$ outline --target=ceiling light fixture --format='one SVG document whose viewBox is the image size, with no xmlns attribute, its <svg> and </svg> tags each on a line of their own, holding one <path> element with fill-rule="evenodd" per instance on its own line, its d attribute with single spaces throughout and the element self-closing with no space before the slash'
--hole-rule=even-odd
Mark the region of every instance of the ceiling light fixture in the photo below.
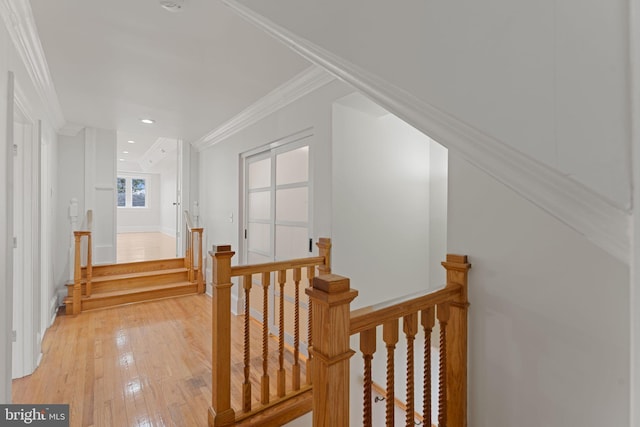
<svg viewBox="0 0 640 427">
<path fill-rule="evenodd" d="M 184 5 L 184 0 L 160 0 L 159 2 L 161 6 L 161 7 L 170 12 L 177 12 L 181 11 Z"/>
<path fill-rule="evenodd" d="M 128 140 L 127 142 L 131 144 L 134 144 L 136 142 L 133 140 Z"/>
<path fill-rule="evenodd" d="M 120 157 L 119 161 L 125 161 L 125 159 L 121 158 Z"/>
<path fill-rule="evenodd" d="M 128 154 L 130 152 L 126 151 L 121 152 L 124 154 Z"/>
<path fill-rule="evenodd" d="M 155 120 L 147 118 L 143 118 L 145 119 L 141 119 L 140 121 L 145 124 L 151 124 L 155 123 Z"/>
</svg>

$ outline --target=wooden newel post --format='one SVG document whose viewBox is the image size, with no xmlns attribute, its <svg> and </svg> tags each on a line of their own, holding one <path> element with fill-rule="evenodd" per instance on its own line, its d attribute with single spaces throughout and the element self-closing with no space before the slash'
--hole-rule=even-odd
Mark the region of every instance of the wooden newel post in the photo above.
<svg viewBox="0 0 640 427">
<path fill-rule="evenodd" d="M 81 238 L 82 234 L 79 232 L 74 232 L 75 247 L 74 268 L 73 302 L 73 315 L 79 314 L 81 310 L 81 299 L 82 295 L 81 280 Z"/>
<path fill-rule="evenodd" d="M 307 288 L 306 292 L 312 301 L 313 321 L 312 329 L 313 341 L 312 353 L 314 361 L 312 365 L 313 401 L 313 427 L 349 426 L 349 360 L 354 353 L 350 348 L 350 303 L 359 293 L 355 290 L 350 289 L 350 279 L 336 275 L 330 274 L 314 278 L 312 288 Z"/>
<path fill-rule="evenodd" d="M 204 278 L 204 272 L 203 249 L 203 243 L 202 239 L 203 233 L 203 228 L 197 228 L 193 230 L 195 230 L 198 238 L 197 257 L 197 271 L 195 279 L 197 283 L 197 289 L 198 293 L 205 293 Z"/>
<path fill-rule="evenodd" d="M 448 254 L 446 262 L 441 263 L 447 271 L 447 287 L 461 285 L 462 289 L 458 298 L 453 302 L 449 304 L 449 318 L 447 324 L 446 346 L 447 350 L 446 384 L 447 392 L 447 413 L 448 427 L 467 427 L 467 315 L 469 303 L 468 298 L 468 271 L 472 265 L 467 262 L 467 256 Z"/>
<path fill-rule="evenodd" d="M 86 294 L 89 298 L 92 294 L 92 236 L 91 232 L 88 232 L 87 237 L 87 254 L 86 277 Z"/>
<path fill-rule="evenodd" d="M 330 238 L 320 238 L 317 244 L 319 251 L 319 255 L 325 258 L 325 264 L 318 266 L 319 275 L 324 275 L 331 274 L 331 250 L 332 244 Z"/>
<path fill-rule="evenodd" d="M 231 318 L 231 259 L 235 253 L 231 249 L 231 245 L 220 245 L 214 247 L 211 253 L 213 264 L 212 333 L 212 406 L 209 410 L 208 422 L 210 427 L 224 426 L 231 425 L 235 422 L 235 413 L 231 406 L 231 395 L 230 391 L 231 385 L 231 332 L 230 326 Z"/>
</svg>

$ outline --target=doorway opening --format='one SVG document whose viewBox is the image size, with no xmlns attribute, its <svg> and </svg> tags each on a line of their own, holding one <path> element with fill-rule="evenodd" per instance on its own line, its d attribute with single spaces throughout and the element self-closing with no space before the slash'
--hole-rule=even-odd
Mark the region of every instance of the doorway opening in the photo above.
<svg viewBox="0 0 640 427">
<path fill-rule="evenodd" d="M 181 218 L 179 150 L 180 141 L 172 138 L 147 138 L 118 132 L 118 161 L 116 182 L 117 204 L 117 263 L 122 263 L 174 258 L 180 256 L 179 233 L 181 229 Z"/>
<path fill-rule="evenodd" d="M 249 152 L 242 154 L 243 182 L 243 236 L 242 253 L 244 262 L 251 264 L 306 257 L 310 256 L 314 249 L 312 219 L 312 183 L 310 171 L 312 134 L 310 129 Z M 269 328 L 275 332 L 278 327 L 275 316 L 276 302 L 280 300 L 279 290 L 274 286 L 269 288 Z M 252 293 L 250 303 L 252 316 L 262 321 L 263 317 L 263 303 L 259 293 Z M 285 310 L 293 310 L 293 295 L 288 293 L 284 295 Z M 300 306 L 301 318 L 305 318 L 307 309 L 306 303 Z M 255 284 L 262 284 L 257 274 L 253 279 Z"/>
</svg>

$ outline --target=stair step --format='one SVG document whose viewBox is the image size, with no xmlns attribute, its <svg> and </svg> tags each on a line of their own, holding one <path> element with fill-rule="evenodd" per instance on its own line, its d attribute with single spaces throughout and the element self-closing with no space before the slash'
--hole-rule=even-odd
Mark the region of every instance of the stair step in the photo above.
<svg viewBox="0 0 640 427">
<path fill-rule="evenodd" d="M 112 290 L 107 292 L 95 293 L 90 297 L 82 296 L 82 311 L 92 310 L 126 304 L 146 301 L 196 293 L 197 293 L 197 285 L 189 282 L 179 282 L 177 283 L 161 284 L 129 289 Z"/>
<path fill-rule="evenodd" d="M 168 284 L 180 282 L 184 282 L 188 280 L 188 270 L 185 267 L 172 269 L 155 271 L 150 271 L 122 274 L 92 278 L 92 294 L 98 294 L 107 292 L 151 286 Z"/>
<path fill-rule="evenodd" d="M 103 276 L 116 275 L 150 271 L 173 269 L 184 267 L 185 263 L 184 258 L 173 258 L 167 259 L 135 262 L 92 266 L 92 277 L 95 278 Z M 83 278 L 86 274 L 86 268 L 83 268 Z"/>
</svg>

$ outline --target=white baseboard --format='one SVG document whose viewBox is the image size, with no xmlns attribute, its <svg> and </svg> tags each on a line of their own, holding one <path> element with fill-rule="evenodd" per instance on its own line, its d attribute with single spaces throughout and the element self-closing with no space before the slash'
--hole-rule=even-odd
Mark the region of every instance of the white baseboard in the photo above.
<svg viewBox="0 0 640 427">
<path fill-rule="evenodd" d="M 168 236 L 172 237 L 176 237 L 176 232 L 175 228 L 163 227 L 161 227 L 160 232 Z"/>
<path fill-rule="evenodd" d="M 57 310 L 60 305 L 58 302 L 60 298 L 57 294 L 51 298 L 49 306 L 49 318 L 50 320 L 47 326 L 47 328 L 51 326 L 54 322 L 57 314 Z M 64 299 L 64 296 L 61 298 Z"/>
<path fill-rule="evenodd" d="M 58 289 L 56 292 L 57 301 L 57 305 L 58 307 L 62 305 L 63 305 L 64 298 L 67 296 L 67 292 L 65 287 L 61 288 L 63 289 Z"/>
</svg>

